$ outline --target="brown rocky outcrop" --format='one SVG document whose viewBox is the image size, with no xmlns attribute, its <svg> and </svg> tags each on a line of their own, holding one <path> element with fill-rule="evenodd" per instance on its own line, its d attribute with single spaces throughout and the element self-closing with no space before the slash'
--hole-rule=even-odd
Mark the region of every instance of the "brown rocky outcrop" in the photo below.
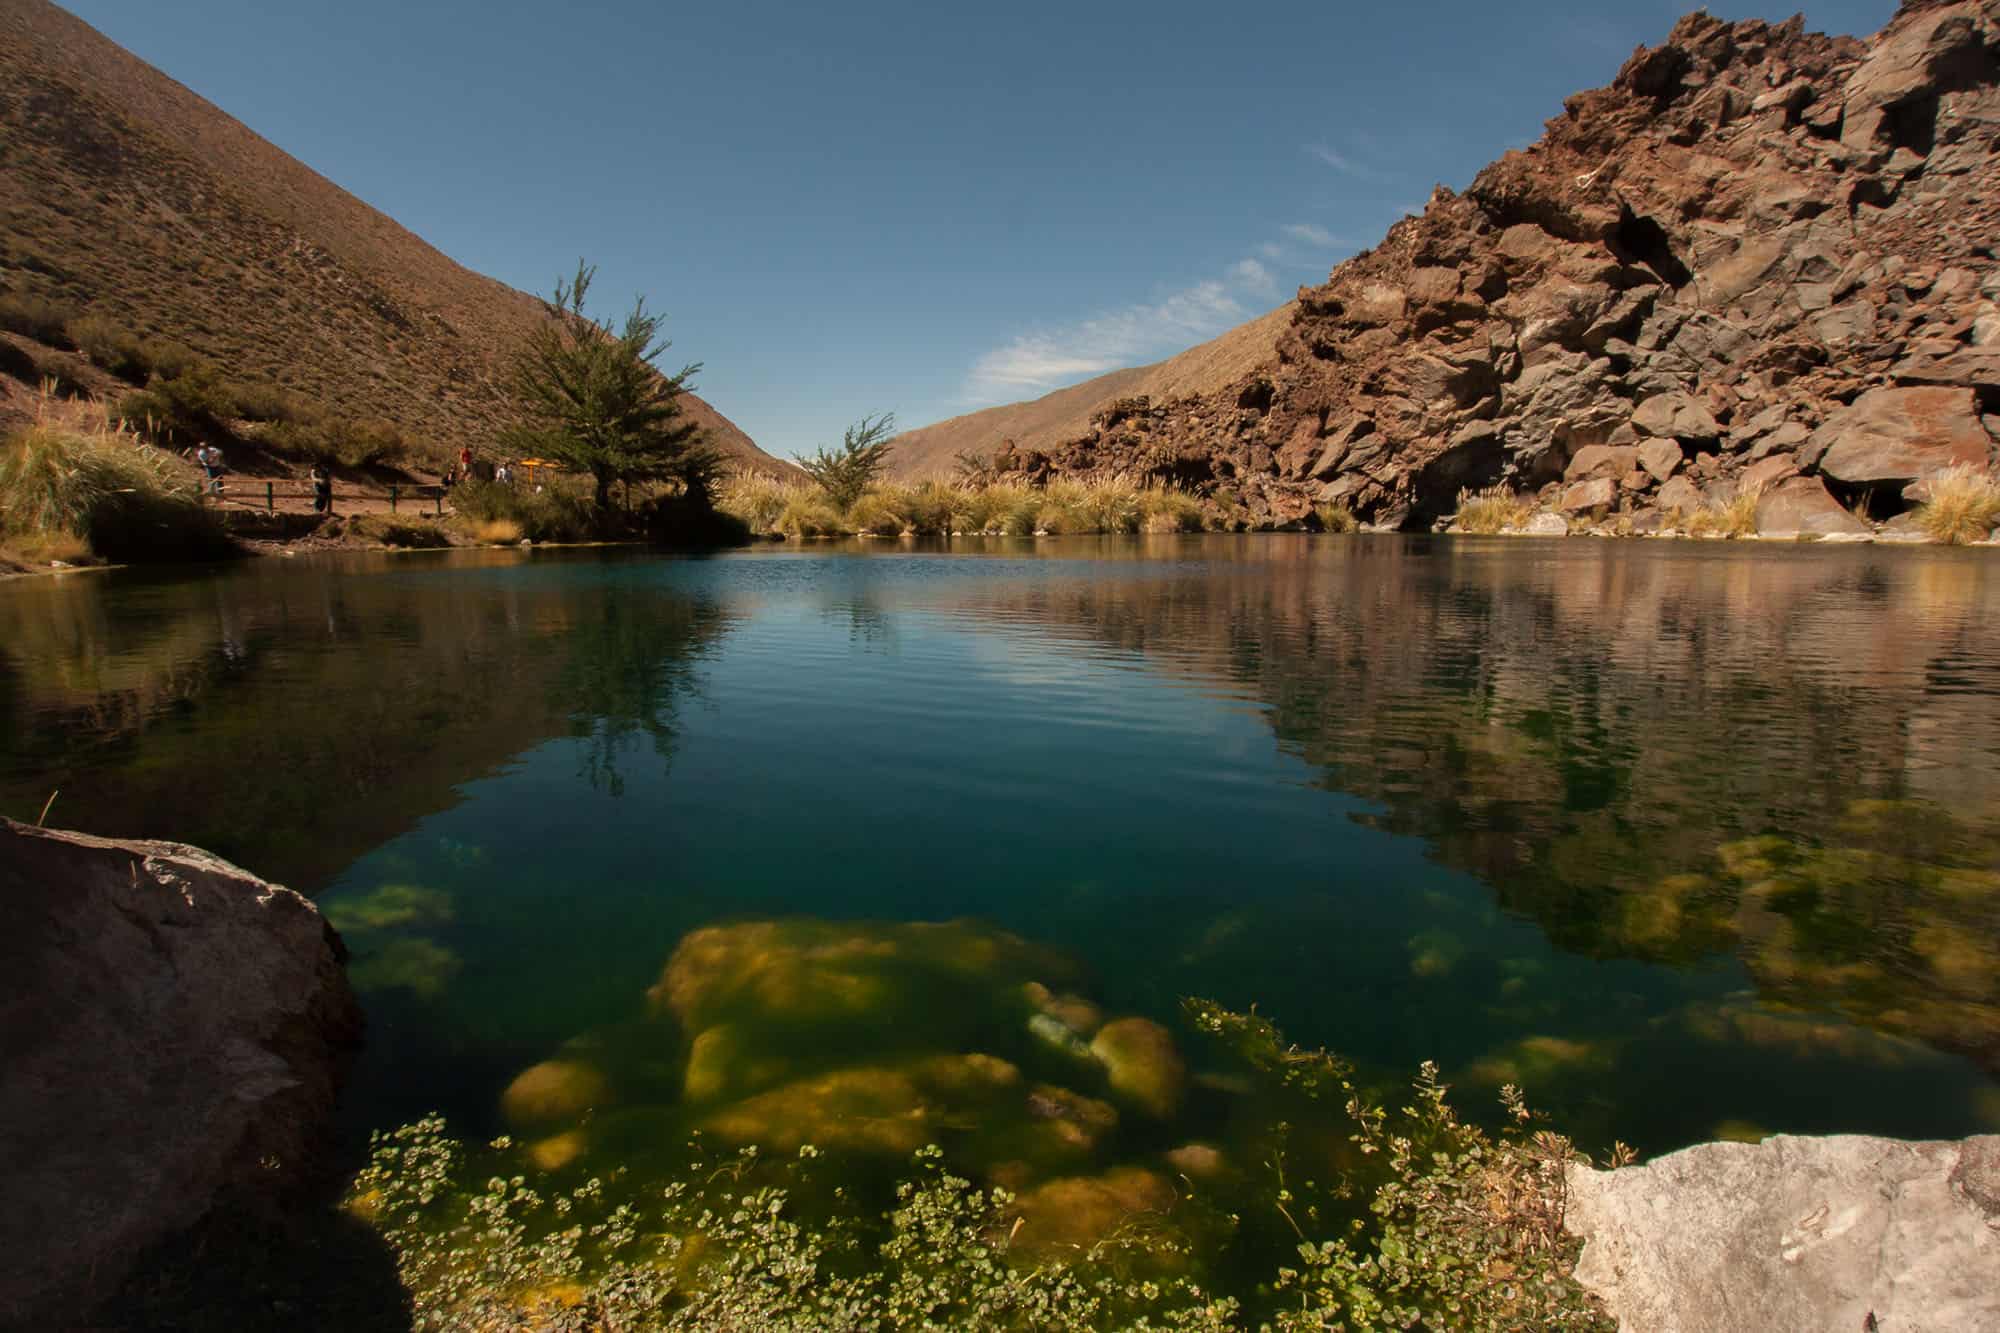
<svg viewBox="0 0 2000 1333">
<path fill-rule="evenodd" d="M 1568 1226 L 1586 1241 L 1575 1275 L 1580 1283 L 1603 1299 L 1623 1330 L 1806 1333 L 1828 1330 L 1967 1330 L 2000 1327 L 2000 1137 L 1917 1143 L 1856 1136 L 1812 1138 L 1777 1136 L 1758 1144 L 1713 1143 L 1682 1150 L 1639 1167 L 1610 1171 L 1571 1168 Z"/>
<path fill-rule="evenodd" d="M 1906 504 L 1901 488 L 1954 461 L 1995 466 L 2000 391 L 2000 0 L 1910 0 L 1871 42 L 1806 33 L 1802 21 L 1729 23 L 1699 12 L 1680 21 L 1662 46 L 1638 51 L 1608 87 L 1572 96 L 1537 144 L 1492 163 L 1462 195 L 1440 187 L 1423 212 L 1301 294 L 1273 361 L 1208 394 L 1150 399 L 1036 455 L 1033 475 L 1114 476 L 1189 485 L 1258 526 L 1306 521 L 1317 503 L 1341 504 L 1378 526 L 1421 527 L 1454 510 L 1460 489 L 1504 485 L 1577 513 L 1664 510 L 1663 487 L 1706 501 L 1728 498 L 1746 468 L 1779 457 L 1763 474 L 1817 476 L 1839 504 L 1868 503 L 1879 518 Z"/>
<path fill-rule="evenodd" d="M 341 942 L 308 900 L 194 848 L 172 843 L 121 842 L 32 828 L 0 818 L 0 974 L 8 979 L 0 1013 L 0 1173 L 8 1206 L 0 1210 L 0 1325 L 55 1327 L 114 1286 L 145 1247 L 199 1221 L 222 1201 L 258 1207 L 309 1178 L 360 1017 L 345 976 Z"/>
</svg>

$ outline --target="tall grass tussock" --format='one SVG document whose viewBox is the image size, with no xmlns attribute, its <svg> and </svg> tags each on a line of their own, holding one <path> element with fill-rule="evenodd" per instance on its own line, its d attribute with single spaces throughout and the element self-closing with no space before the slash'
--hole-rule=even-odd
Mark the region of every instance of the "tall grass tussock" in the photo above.
<svg viewBox="0 0 2000 1333">
<path fill-rule="evenodd" d="M 1520 529 L 1526 525 L 1535 510 L 1532 502 L 1504 487 L 1495 486 L 1478 492 L 1463 489 L 1458 495 L 1458 510 L 1454 526 L 1457 531 L 1479 535 L 1492 535 Z"/>
<path fill-rule="evenodd" d="M 1043 489 L 1014 483 L 889 483 L 868 487 L 845 511 L 834 504 L 820 487 L 779 481 L 759 474 L 736 475 L 720 489 L 719 509 L 743 521 L 756 535 L 789 537 L 990 535 L 1011 536 L 1198 532 L 1203 526 L 1203 509 L 1197 498 L 1182 492 L 1141 487 L 1126 481 L 1083 482 L 1057 479 Z"/>
<path fill-rule="evenodd" d="M 2000 524 L 2000 480 L 1984 471 L 1962 463 L 1932 477 L 1925 483 L 1929 497 L 1916 509 L 1914 520 L 1919 529 L 1935 541 L 1946 544 L 1962 544 L 1983 540 Z"/>
<path fill-rule="evenodd" d="M 230 545 L 214 512 L 204 507 L 193 477 L 174 460 L 125 431 L 51 419 L 45 418 L 0 442 L 0 541 L 24 551 L 58 559 L 57 550 L 76 555 L 80 546 L 97 557 L 116 561 L 209 558 L 225 553 Z"/>
<path fill-rule="evenodd" d="M 1757 511 L 1762 492 L 1760 487 L 1744 487 L 1727 502 L 1712 503 L 1690 514 L 1679 515 L 1680 522 L 1689 536 L 1702 537 L 1739 538 L 1754 535 L 1757 529 Z"/>
</svg>

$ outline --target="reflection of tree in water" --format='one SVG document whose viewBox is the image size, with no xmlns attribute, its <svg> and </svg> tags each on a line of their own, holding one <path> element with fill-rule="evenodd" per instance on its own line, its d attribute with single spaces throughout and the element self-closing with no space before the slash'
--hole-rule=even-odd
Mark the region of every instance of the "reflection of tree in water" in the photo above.
<svg viewBox="0 0 2000 1333">
<path fill-rule="evenodd" d="M 894 625 L 877 596 L 871 593 L 846 598 L 826 609 L 824 618 L 835 623 L 845 621 L 850 642 L 858 643 L 870 648 L 885 648 L 894 642 Z"/>
<path fill-rule="evenodd" d="M 1645 551 L 1563 561 L 1417 558 L 1417 544 L 1271 543 L 1269 561 L 1218 561 L 1197 578 L 999 584 L 985 594 L 1007 613 L 1072 624 L 1204 682 L 1221 679 L 1264 702 L 1278 743 L 1319 769 L 1323 785 L 1380 803 L 1364 822 L 1431 842 L 1444 862 L 1481 876 L 1507 911 L 1534 921 L 1554 945 L 1576 954 L 1689 967 L 1728 952 L 1743 959 L 1765 1000 L 1816 1009 L 2000 1065 L 2000 875 L 1993 874 L 2000 821 L 2000 640 L 1989 627 L 2000 604 L 1978 566 L 1906 552 L 1786 559 Z"/>
<path fill-rule="evenodd" d="M 622 796 L 625 780 L 619 764 L 644 739 L 664 766 L 670 762 L 676 735 L 676 713 L 680 698 L 698 690 L 697 660 L 725 629 L 728 617 L 717 603 L 674 597 L 641 595 L 619 589 L 578 610 L 586 617 L 564 637 L 565 660 L 555 682 L 555 698 L 568 717 L 571 736 L 579 741 L 579 771 L 595 789 Z"/>
</svg>

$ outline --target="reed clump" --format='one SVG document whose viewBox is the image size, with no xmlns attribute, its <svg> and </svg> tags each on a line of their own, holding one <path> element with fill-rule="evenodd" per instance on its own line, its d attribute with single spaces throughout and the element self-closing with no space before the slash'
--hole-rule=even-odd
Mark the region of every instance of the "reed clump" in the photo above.
<svg viewBox="0 0 2000 1333">
<path fill-rule="evenodd" d="M 1478 535 L 1492 535 L 1516 530 L 1525 526 L 1534 511 L 1533 503 L 1502 485 L 1478 491 L 1461 490 L 1458 496 L 1458 510 L 1454 526 L 1460 532 Z"/>
<path fill-rule="evenodd" d="M 1719 503 L 1713 502 L 1691 514 L 1680 515 L 1681 525 L 1691 537 L 1737 538 L 1754 535 L 1757 529 L 1757 513 L 1762 488 L 1746 486 L 1728 500 Z"/>
<path fill-rule="evenodd" d="M 1929 496 L 1915 511 L 1914 520 L 1919 529 L 1935 541 L 1946 544 L 1962 544 L 1985 540 L 2000 522 L 2000 481 L 1984 470 L 1960 463 L 1928 479 L 1925 485 Z"/>
<path fill-rule="evenodd" d="M 754 534 L 798 538 L 841 536 L 892 537 L 962 535 L 1012 536 L 1158 533 L 1201 531 L 1204 513 L 1200 500 L 1184 492 L 1142 487 L 1125 480 L 1089 481 L 1057 480 L 1039 488 L 1017 483 L 940 482 L 886 483 L 871 486 L 843 511 L 817 486 L 783 482 L 759 474 L 745 473 L 732 478 L 719 490 L 718 509 L 744 522 Z"/>
<path fill-rule="evenodd" d="M 96 557 L 117 561 L 215 557 L 230 549 L 215 512 L 205 507 L 192 476 L 170 456 L 148 446 L 130 432 L 99 424 L 52 419 L 45 418 L 0 442 L 0 539 L 18 549 L 36 552 L 63 551 L 76 556 L 80 547 Z"/>
</svg>

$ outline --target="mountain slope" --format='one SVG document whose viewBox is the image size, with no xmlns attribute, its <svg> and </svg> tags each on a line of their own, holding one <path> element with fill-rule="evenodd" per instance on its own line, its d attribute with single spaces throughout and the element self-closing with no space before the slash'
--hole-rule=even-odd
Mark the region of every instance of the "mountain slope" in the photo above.
<svg viewBox="0 0 2000 1333">
<path fill-rule="evenodd" d="M 299 163 L 203 99 L 44 0 L 0 0 L 0 286 L 12 294 L 47 298 L 186 345 L 243 378 L 279 384 L 352 416 L 384 418 L 440 453 L 489 441 L 506 416 L 496 381 L 510 348 L 543 316 L 539 299 L 465 269 L 390 219 Z M 726 452 L 750 466 L 790 474 L 709 404 L 693 397 L 686 407 Z"/>
<path fill-rule="evenodd" d="M 1088 430 L 1091 418 L 1117 400 L 1143 396 L 1162 399 L 1201 393 L 1231 381 L 1273 356 L 1280 337 L 1292 321 L 1292 308 L 1288 304 L 1174 357 L 1146 366 L 1117 370 L 1030 401 L 982 410 L 905 432 L 898 437 L 889 461 L 890 471 L 902 479 L 950 478 L 962 453 L 990 457 L 1009 440 L 1019 449 L 1045 450 Z"/>
<path fill-rule="evenodd" d="M 1302 295 L 1270 361 L 1207 393 L 1120 408 L 1066 441 L 1005 460 L 1011 472 L 1173 480 L 1233 505 L 1240 521 L 1264 526 L 1311 520 L 1315 505 L 1340 506 L 1381 527 L 1425 527 L 1455 509 L 1462 489 L 1502 485 L 1569 516 L 1648 531 L 1754 493 L 1760 532 L 1867 533 L 1853 512 L 1891 522 L 1948 466 L 1995 467 L 2000 374 L 2000 0 L 1908 0 L 1872 42 L 1805 33 L 1802 21 L 1729 23 L 1698 13 L 1681 20 L 1663 46 L 1637 51 L 1610 87 L 1572 96 L 1538 143 L 1488 166 L 1462 196 L 1440 188 L 1424 211 Z"/>
</svg>

